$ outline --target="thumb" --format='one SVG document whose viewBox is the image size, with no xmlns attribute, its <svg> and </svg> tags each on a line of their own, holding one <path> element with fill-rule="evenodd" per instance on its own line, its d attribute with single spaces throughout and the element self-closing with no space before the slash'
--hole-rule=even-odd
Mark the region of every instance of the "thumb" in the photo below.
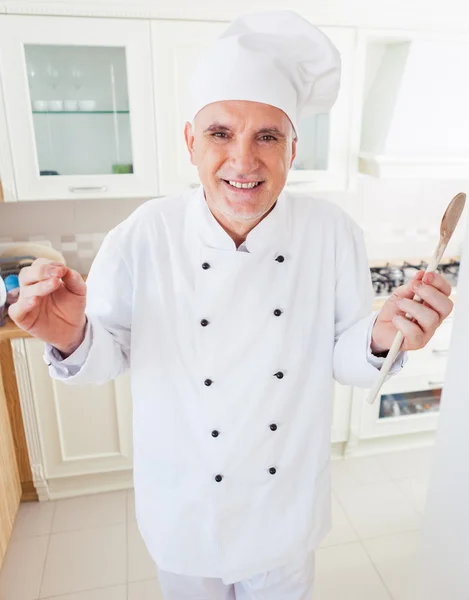
<svg viewBox="0 0 469 600">
<path fill-rule="evenodd" d="M 83 279 L 80 273 L 74 270 L 68 268 L 65 274 L 61 278 L 67 290 L 74 294 L 81 296 L 86 296 L 86 284 Z"/>
</svg>

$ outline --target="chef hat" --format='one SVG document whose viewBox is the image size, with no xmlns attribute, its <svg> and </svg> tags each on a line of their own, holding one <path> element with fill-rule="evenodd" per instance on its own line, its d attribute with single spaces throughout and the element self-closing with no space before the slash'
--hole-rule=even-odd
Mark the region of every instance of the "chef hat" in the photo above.
<svg viewBox="0 0 469 600">
<path fill-rule="evenodd" d="M 293 11 L 275 10 L 241 16 L 231 23 L 227 29 L 211 46 L 199 62 L 190 80 L 191 121 L 204 106 L 215 102 L 227 100 L 245 100 L 268 104 L 279 108 L 288 116 L 296 131 L 301 114 L 312 114 L 330 111 L 336 100 L 340 84 L 340 54 L 328 37 L 305 19 Z"/>
</svg>

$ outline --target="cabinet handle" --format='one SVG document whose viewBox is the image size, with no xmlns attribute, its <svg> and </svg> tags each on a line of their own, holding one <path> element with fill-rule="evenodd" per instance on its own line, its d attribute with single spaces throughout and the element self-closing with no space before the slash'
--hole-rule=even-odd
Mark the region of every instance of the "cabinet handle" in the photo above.
<svg viewBox="0 0 469 600">
<path fill-rule="evenodd" d="M 447 356 L 449 351 L 448 349 L 444 350 L 445 349 L 433 349 L 431 353 L 437 356 Z"/>
<path fill-rule="evenodd" d="M 428 385 L 431 386 L 443 386 L 445 382 L 443 381 L 428 381 Z"/>
<path fill-rule="evenodd" d="M 108 189 L 107 186 L 69 186 L 69 191 L 74 192 L 90 192 L 105 191 Z"/>
<path fill-rule="evenodd" d="M 308 185 L 317 183 L 317 180 L 309 180 L 307 181 L 287 181 L 286 186 L 292 186 L 290 187 L 297 186 Z"/>
</svg>

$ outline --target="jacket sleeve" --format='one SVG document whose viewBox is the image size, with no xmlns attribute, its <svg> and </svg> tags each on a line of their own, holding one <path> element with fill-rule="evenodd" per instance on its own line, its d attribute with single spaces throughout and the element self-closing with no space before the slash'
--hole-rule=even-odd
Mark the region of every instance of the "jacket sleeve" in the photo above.
<svg viewBox="0 0 469 600">
<path fill-rule="evenodd" d="M 87 324 L 85 339 L 79 348 L 63 361 L 57 350 L 46 344 L 44 359 L 49 367 L 49 372 L 52 377 L 70 384 L 102 384 L 117 377 L 129 367 L 130 359 L 132 303 L 132 281 L 128 267 L 120 251 L 114 229 L 105 239 L 91 267 L 87 282 L 87 302 L 86 306 Z"/>
<path fill-rule="evenodd" d="M 373 291 L 369 267 L 362 230 L 351 220 L 348 224 L 348 243 L 344 243 L 339 253 L 336 277 L 335 302 L 335 341 L 333 361 L 334 379 L 341 384 L 367 388 L 372 386 L 384 360 L 371 355 L 371 336 L 373 325 L 379 313 L 372 313 Z M 389 373 L 388 378 L 401 370 L 406 360 L 406 353 L 399 353 Z"/>
</svg>

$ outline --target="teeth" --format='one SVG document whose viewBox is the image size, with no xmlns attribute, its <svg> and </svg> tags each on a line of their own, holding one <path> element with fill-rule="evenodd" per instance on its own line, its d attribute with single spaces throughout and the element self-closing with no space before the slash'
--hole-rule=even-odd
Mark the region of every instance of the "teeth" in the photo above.
<svg viewBox="0 0 469 600">
<path fill-rule="evenodd" d="M 244 183 L 240 183 L 233 181 L 229 181 L 229 184 L 237 188 L 251 189 L 255 187 L 260 183 L 258 182 Z"/>
</svg>

